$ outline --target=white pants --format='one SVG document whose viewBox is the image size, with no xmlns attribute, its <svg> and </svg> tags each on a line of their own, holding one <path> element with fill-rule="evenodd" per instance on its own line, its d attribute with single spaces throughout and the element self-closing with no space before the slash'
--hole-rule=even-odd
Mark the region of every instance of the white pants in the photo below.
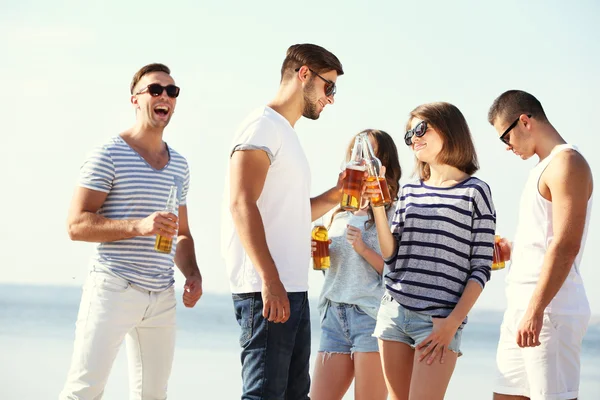
<svg viewBox="0 0 600 400">
<path fill-rule="evenodd" d="M 112 366 L 122 342 L 126 338 L 129 368 L 130 400 L 161 400 L 167 398 L 167 384 L 171 369 L 174 353 L 176 325 L 176 304 L 173 287 L 161 292 L 151 292 L 132 285 L 120 278 L 102 271 L 91 271 L 84 286 L 81 302 L 77 319 L 73 358 L 65 386 L 58 399 L 63 400 L 96 400 L 101 399 Z"/>
<path fill-rule="evenodd" d="M 579 389 L 580 375 L 580 360 L 581 344 L 589 323 L 590 315 L 574 315 L 544 314 L 543 325 L 540 335 L 541 346 L 521 348 L 516 344 L 516 333 L 525 312 L 509 309 L 505 313 L 502 325 L 496 360 L 498 371 L 494 392 L 501 394 L 528 397 L 533 400 L 565 400 L 577 398 Z"/>
</svg>

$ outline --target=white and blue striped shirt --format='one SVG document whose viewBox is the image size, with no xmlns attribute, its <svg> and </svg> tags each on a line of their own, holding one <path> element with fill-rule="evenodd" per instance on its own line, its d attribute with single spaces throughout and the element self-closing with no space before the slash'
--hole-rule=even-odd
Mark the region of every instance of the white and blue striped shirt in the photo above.
<svg viewBox="0 0 600 400">
<path fill-rule="evenodd" d="M 185 205 L 189 188 L 190 176 L 188 164 L 185 158 L 168 146 L 169 160 L 166 166 L 159 170 L 153 168 L 119 136 L 115 136 L 107 143 L 95 149 L 87 158 L 80 170 L 79 186 L 93 190 L 108 193 L 106 200 L 97 213 L 105 218 L 117 220 L 132 219 L 142 219 L 157 211 L 164 210 L 171 186 L 175 184 L 178 188 L 178 206 Z M 174 238 L 171 253 L 167 254 L 154 251 L 155 235 L 108 242 L 99 243 L 92 258 L 93 264 L 134 284 L 151 291 L 161 291 L 170 287 L 174 282 L 174 257 L 176 249 L 176 238 Z"/>
<path fill-rule="evenodd" d="M 490 278 L 494 243 L 496 216 L 489 185 L 474 176 L 452 187 L 444 188 L 428 186 L 421 181 L 404 185 L 392 225 L 392 231 L 397 243 L 397 254 L 386 261 L 391 270 L 386 276 L 386 288 L 393 298 L 408 309 L 437 317 L 446 317 L 454 309 L 464 290 L 468 281 L 473 280 L 483 287 Z"/>
</svg>

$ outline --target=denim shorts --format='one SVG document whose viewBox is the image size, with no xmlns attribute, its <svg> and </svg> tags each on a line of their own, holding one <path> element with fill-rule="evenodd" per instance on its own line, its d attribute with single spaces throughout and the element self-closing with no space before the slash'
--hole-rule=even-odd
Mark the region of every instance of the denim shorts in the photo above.
<svg viewBox="0 0 600 400">
<path fill-rule="evenodd" d="M 321 319 L 321 334 L 319 352 L 349 354 L 351 355 L 356 352 L 379 352 L 377 338 L 372 336 L 377 321 L 355 305 L 334 302 L 327 300 L 326 306 L 322 312 Z"/>
<path fill-rule="evenodd" d="M 376 328 L 373 335 L 382 340 L 394 341 L 408 344 L 413 348 L 426 338 L 432 331 L 433 327 L 432 316 L 408 310 L 392 298 L 390 294 L 385 293 L 382 299 L 377 318 Z M 460 347 L 462 332 L 462 326 L 457 331 L 448 348 L 450 350 L 461 355 Z"/>
</svg>

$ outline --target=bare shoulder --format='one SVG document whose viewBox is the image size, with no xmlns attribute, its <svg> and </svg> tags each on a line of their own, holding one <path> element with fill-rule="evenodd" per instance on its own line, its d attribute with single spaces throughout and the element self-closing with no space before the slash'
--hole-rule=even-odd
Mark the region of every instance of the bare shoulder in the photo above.
<svg viewBox="0 0 600 400">
<path fill-rule="evenodd" d="M 568 149 L 569 150 L 564 150 L 557 154 L 548 167 L 547 170 L 550 176 L 576 178 L 571 174 L 575 174 L 579 177 L 587 179 L 591 181 L 592 179 L 592 174 L 591 169 L 586 159 L 576 150 Z"/>
<path fill-rule="evenodd" d="M 581 195 L 584 194 L 586 199 L 591 196 L 593 188 L 593 179 L 591 169 L 587 161 L 578 151 L 569 149 L 561 151 L 550 163 L 542 175 L 540 182 L 540 190 L 544 196 L 550 200 L 553 194 L 560 193 Z M 549 191 L 550 198 L 547 197 L 544 189 Z"/>
</svg>

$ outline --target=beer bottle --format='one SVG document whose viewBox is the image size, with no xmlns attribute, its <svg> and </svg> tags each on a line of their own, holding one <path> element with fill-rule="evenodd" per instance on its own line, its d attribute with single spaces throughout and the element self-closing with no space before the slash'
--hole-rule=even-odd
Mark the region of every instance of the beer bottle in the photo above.
<svg viewBox="0 0 600 400">
<path fill-rule="evenodd" d="M 311 233 L 312 240 L 316 241 L 316 249 L 313 255 L 313 270 L 322 270 L 330 268 L 329 243 L 328 232 L 323 223 L 321 218 L 320 223 L 316 223 Z"/>
<path fill-rule="evenodd" d="M 499 235 L 495 235 L 494 242 L 494 247 L 493 260 L 491 268 L 493 270 L 499 270 L 505 268 L 505 263 L 504 256 L 500 248 L 501 237 Z"/>
<path fill-rule="evenodd" d="M 391 197 L 385 176 L 381 176 L 381 169 L 382 163 L 376 156 L 366 133 L 362 133 L 361 136 L 364 136 L 363 140 L 364 144 L 363 149 L 364 154 L 363 155 L 365 162 L 366 169 L 368 173 L 367 182 L 377 182 L 380 190 L 380 195 L 378 196 L 371 197 L 371 203 L 373 207 L 386 206 L 391 203 Z"/>
<path fill-rule="evenodd" d="M 363 135 L 358 135 L 355 140 L 350 159 L 346 164 L 346 173 L 342 191 L 342 196 L 340 204 L 340 208 L 347 211 L 356 211 L 360 208 L 364 174 L 366 168 L 363 156 L 364 139 Z"/>
<path fill-rule="evenodd" d="M 173 238 L 168 238 L 161 235 L 157 233 L 154 247 L 156 251 L 164 253 L 170 253 L 172 248 L 172 244 Z M 169 195 L 166 204 L 164 211 L 166 211 L 177 215 L 177 186 L 171 186 Z"/>
</svg>

